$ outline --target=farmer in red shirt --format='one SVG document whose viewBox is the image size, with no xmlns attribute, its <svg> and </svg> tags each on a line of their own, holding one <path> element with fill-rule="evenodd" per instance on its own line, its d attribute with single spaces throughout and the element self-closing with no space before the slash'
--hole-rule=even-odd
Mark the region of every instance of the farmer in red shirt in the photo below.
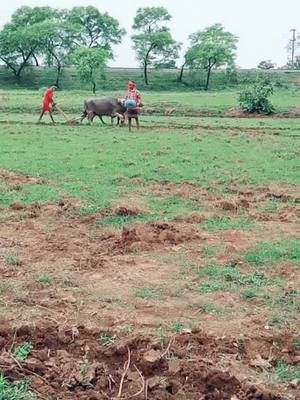
<svg viewBox="0 0 300 400">
<path fill-rule="evenodd" d="M 57 88 L 56 86 L 52 86 L 45 92 L 43 101 L 42 108 L 38 122 L 40 122 L 45 112 L 49 112 L 49 114 L 53 123 L 55 123 L 52 113 L 52 109 L 54 105 L 53 97 Z"/>
<path fill-rule="evenodd" d="M 140 128 L 139 121 L 139 116 L 140 108 L 142 105 L 142 100 L 140 92 L 137 90 L 136 83 L 133 81 L 129 81 L 128 84 L 128 91 L 126 95 L 124 104 L 127 109 L 127 115 L 129 127 L 129 131 L 131 131 L 132 125 L 132 119 L 135 119 L 138 130 Z"/>
</svg>

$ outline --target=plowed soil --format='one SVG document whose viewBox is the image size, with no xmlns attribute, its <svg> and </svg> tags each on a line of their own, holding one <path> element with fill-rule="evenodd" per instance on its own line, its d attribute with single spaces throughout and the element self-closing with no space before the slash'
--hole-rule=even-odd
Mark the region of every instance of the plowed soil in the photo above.
<svg viewBox="0 0 300 400">
<path fill-rule="evenodd" d="M 256 351 L 255 344 L 244 341 L 235 341 L 231 339 L 210 337 L 202 332 L 183 333 L 171 337 L 166 350 L 162 351 L 159 342 L 146 337 L 120 337 L 117 344 L 105 345 L 100 342 L 101 333 L 98 329 L 88 330 L 83 327 L 64 329 L 51 325 L 33 327 L 27 326 L 12 330 L 5 323 L 0 326 L 0 363 L 2 372 L 16 380 L 23 376 L 31 377 L 32 390 L 44 396 L 51 396 L 58 399 L 112 399 L 117 398 L 158 399 L 241 399 L 278 400 L 283 398 L 274 392 L 264 389 L 258 385 L 247 383 L 219 367 L 222 361 L 226 356 L 227 367 L 239 360 L 240 368 L 247 367 L 250 358 Z M 7 350 L 13 345 L 22 343 L 29 340 L 34 347 L 31 357 L 21 365 L 16 363 Z M 268 351 L 272 345 L 272 339 L 261 338 L 259 345 Z"/>
<path fill-rule="evenodd" d="M 47 399 L 136 399 L 259 400 L 296 399 L 300 384 L 271 383 L 266 378 L 268 373 L 282 360 L 295 366 L 300 360 L 300 354 L 293 344 L 297 339 L 296 321 L 275 331 L 268 324 L 270 314 L 267 308 L 256 308 L 256 303 L 245 304 L 237 293 L 229 292 L 208 293 L 203 299 L 192 289 L 199 278 L 191 268 L 195 261 L 203 260 L 205 249 L 209 246 L 219 246 L 220 250 L 215 259 L 225 264 L 233 264 L 245 269 L 244 254 L 266 238 L 270 240 L 293 239 L 299 235 L 300 203 L 299 186 L 233 187 L 225 199 L 215 191 L 207 191 L 188 183 L 180 185 L 157 184 L 147 187 L 148 192 L 158 197 L 174 195 L 195 201 L 201 210 L 185 218 L 178 218 L 171 222 L 146 222 L 129 225 L 121 229 L 99 225 L 99 221 L 109 213 L 130 216 L 139 216 L 141 204 L 137 207 L 121 199 L 119 206 L 112 210 L 102 210 L 99 214 L 83 217 L 76 214 L 76 202 L 68 200 L 55 204 L 26 206 L 20 203 L 0 210 L 0 292 L 1 296 L 0 355 L 0 371 L 13 380 L 29 378 L 32 390 Z M 255 232 L 235 229 L 212 231 L 204 230 L 201 224 L 213 217 L 225 217 L 235 221 L 241 214 L 255 222 Z M 299 277 L 294 263 L 285 263 L 281 271 L 287 283 L 286 290 L 294 290 L 299 284 Z M 26 341 L 32 342 L 33 348 L 28 360 L 21 362 L 12 357 L 12 349 Z M 11 185 L 40 184 L 32 178 L 3 172 L 0 178 Z M 209 301 L 216 301 L 229 311 L 220 315 L 202 310 Z M 262 209 L 271 200 L 280 200 L 280 207 L 275 212 Z M 183 325 L 176 328 L 180 320 Z"/>
</svg>

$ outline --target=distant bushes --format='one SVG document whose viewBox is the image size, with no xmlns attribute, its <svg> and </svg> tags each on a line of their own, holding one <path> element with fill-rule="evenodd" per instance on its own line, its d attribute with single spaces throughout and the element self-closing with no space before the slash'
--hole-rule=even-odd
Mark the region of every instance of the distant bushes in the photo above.
<svg viewBox="0 0 300 400">
<path fill-rule="evenodd" d="M 206 72 L 201 70 L 193 71 L 186 71 L 184 77 L 183 82 L 178 82 L 178 78 L 180 71 L 177 69 L 150 69 L 149 72 L 150 83 L 147 87 L 144 83 L 142 70 L 137 68 L 108 68 L 104 78 L 100 77 L 97 81 L 98 92 L 105 91 L 122 91 L 126 90 L 128 80 L 135 80 L 138 84 L 139 90 L 172 91 L 194 91 L 203 90 L 205 86 Z M 299 73 L 277 71 L 265 72 L 264 73 L 253 70 L 220 69 L 212 72 L 211 79 L 210 89 L 215 91 L 239 88 L 254 84 L 259 79 L 267 79 L 271 81 L 274 86 L 283 89 L 294 87 L 294 82 Z M 22 76 L 20 81 L 16 80 L 6 67 L 0 65 L 0 87 L 8 89 L 13 88 L 38 89 L 38 88 L 53 85 L 56 79 L 56 72 L 55 68 L 41 67 L 27 67 Z M 81 81 L 75 68 L 67 67 L 62 72 L 60 79 L 60 88 L 63 90 L 82 90 L 89 89 L 89 85 Z"/>
<path fill-rule="evenodd" d="M 274 111 L 274 107 L 268 98 L 273 94 L 273 84 L 267 80 L 262 80 L 264 81 L 259 81 L 251 86 L 246 87 L 243 91 L 239 94 L 238 101 L 242 110 L 251 113 L 257 112 L 258 113 L 270 114 Z"/>
</svg>

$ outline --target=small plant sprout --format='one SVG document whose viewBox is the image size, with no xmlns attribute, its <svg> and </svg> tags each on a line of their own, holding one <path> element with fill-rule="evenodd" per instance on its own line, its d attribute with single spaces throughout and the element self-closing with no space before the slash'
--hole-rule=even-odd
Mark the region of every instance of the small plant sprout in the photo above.
<svg viewBox="0 0 300 400">
<path fill-rule="evenodd" d="M 10 253 L 6 253 L 4 257 L 5 264 L 8 266 L 19 266 L 21 265 L 21 261 L 19 257 L 17 255 Z"/>
<path fill-rule="evenodd" d="M 102 344 L 107 346 L 110 345 L 114 344 L 117 339 L 117 336 L 115 335 L 111 335 L 107 333 L 103 333 L 99 338 L 99 340 Z"/>
<path fill-rule="evenodd" d="M 54 279 L 51 277 L 47 275 L 43 275 L 38 277 L 37 276 L 36 281 L 42 285 L 47 286 L 51 285 L 52 284 Z"/>
<path fill-rule="evenodd" d="M 20 361 L 26 361 L 30 354 L 33 348 L 32 344 L 29 342 L 25 342 L 21 345 L 16 347 L 13 353 L 13 356 Z"/>
<path fill-rule="evenodd" d="M 89 362 L 88 355 L 87 356 L 86 352 L 82 358 L 82 363 L 81 361 L 82 366 L 81 367 L 80 372 L 83 377 L 84 378 L 85 378 L 88 371 L 89 366 Z"/>
</svg>

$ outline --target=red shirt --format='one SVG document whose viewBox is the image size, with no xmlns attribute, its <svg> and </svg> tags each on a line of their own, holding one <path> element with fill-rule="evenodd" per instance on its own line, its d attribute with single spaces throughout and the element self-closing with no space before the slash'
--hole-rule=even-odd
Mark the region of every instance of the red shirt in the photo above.
<svg viewBox="0 0 300 400">
<path fill-rule="evenodd" d="M 45 93 L 43 101 L 43 107 L 44 111 L 49 111 L 50 107 L 50 103 L 51 105 L 53 101 L 53 97 L 54 95 L 55 89 L 51 88 L 49 88 Z"/>
<path fill-rule="evenodd" d="M 130 99 L 130 100 L 134 100 L 136 102 L 137 106 L 139 106 L 141 102 L 141 96 L 140 92 L 136 89 L 132 90 L 128 90 L 127 94 L 125 98 L 125 100 Z"/>
</svg>

